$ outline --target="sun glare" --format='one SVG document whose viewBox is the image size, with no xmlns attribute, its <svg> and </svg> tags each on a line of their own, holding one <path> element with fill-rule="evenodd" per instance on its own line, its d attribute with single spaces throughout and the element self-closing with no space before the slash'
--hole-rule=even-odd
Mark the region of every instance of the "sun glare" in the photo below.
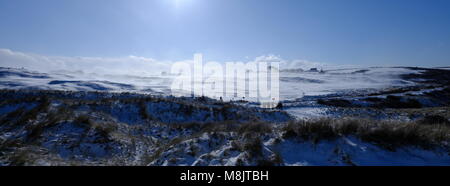
<svg viewBox="0 0 450 186">
<path fill-rule="evenodd" d="M 184 0 L 173 0 L 174 2 L 175 8 L 180 8 L 184 2 Z"/>
<path fill-rule="evenodd" d="M 185 7 L 183 6 L 187 6 L 189 4 L 193 3 L 193 0 L 172 0 L 175 8 L 179 9 Z"/>
</svg>

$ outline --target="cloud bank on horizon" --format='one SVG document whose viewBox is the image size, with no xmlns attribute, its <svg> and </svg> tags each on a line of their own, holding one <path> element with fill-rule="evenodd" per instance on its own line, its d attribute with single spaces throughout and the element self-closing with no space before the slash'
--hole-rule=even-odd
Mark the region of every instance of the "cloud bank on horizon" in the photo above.
<svg viewBox="0 0 450 186">
<path fill-rule="evenodd" d="M 171 65 L 177 61 L 161 61 L 150 58 L 131 56 L 110 58 L 98 57 L 76 57 L 50 56 L 13 51 L 9 49 L 0 49 L 0 67 L 23 68 L 44 72 L 63 71 L 86 73 L 109 74 L 132 75 L 140 76 L 153 75 L 159 75 L 163 72 L 170 72 Z M 282 59 L 280 56 L 272 55 L 257 56 L 254 60 L 246 62 L 280 62 L 280 69 L 296 69 L 300 68 L 306 70 L 312 68 L 334 68 L 338 67 L 326 63 L 312 62 L 305 60 L 292 60 L 290 61 Z M 187 59 L 182 62 L 192 62 L 193 59 Z"/>
</svg>

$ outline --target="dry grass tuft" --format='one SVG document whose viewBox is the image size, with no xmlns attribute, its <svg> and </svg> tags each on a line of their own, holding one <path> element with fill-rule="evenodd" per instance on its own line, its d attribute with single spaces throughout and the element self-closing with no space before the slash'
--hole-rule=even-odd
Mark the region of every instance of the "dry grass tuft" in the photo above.
<svg viewBox="0 0 450 186">
<path fill-rule="evenodd" d="M 307 121 L 298 121 L 287 124 L 283 129 L 283 138 L 292 138 L 296 137 L 305 140 L 311 140 L 315 142 L 322 140 L 332 140 L 341 136 L 352 135 L 358 137 L 362 140 L 374 143 L 388 149 L 393 150 L 397 147 L 404 146 L 419 146 L 423 148 L 431 148 L 450 141 L 450 127 L 438 123 L 425 125 L 415 122 L 378 121 L 363 119 L 341 119 L 337 120 L 333 119 L 317 119 L 319 120 Z"/>
</svg>

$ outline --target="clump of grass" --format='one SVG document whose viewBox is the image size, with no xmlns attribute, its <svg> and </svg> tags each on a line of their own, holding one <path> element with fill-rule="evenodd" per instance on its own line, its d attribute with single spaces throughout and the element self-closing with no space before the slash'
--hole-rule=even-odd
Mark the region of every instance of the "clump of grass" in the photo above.
<svg viewBox="0 0 450 186">
<path fill-rule="evenodd" d="M 190 145 L 187 152 L 186 153 L 191 156 L 194 157 L 198 154 L 199 149 L 200 148 L 192 144 L 190 144 Z"/>
<path fill-rule="evenodd" d="M 11 167 L 12 166 L 25 166 L 26 164 L 29 160 L 29 152 L 27 151 L 22 151 L 24 150 L 17 152 L 12 156 L 9 159 Z"/>
<path fill-rule="evenodd" d="M 20 119 L 21 115 L 23 115 L 26 111 L 24 107 L 21 107 L 7 114 L 5 117 L 1 118 L 0 123 L 0 125 L 7 125 L 14 124 L 14 121 L 16 121 Z"/>
<path fill-rule="evenodd" d="M 98 136 L 95 141 L 97 143 L 106 143 L 111 142 L 110 136 L 112 132 L 117 131 L 118 127 L 117 123 L 109 122 L 96 122 L 91 119 L 89 115 L 85 115 L 83 114 L 75 118 L 74 123 L 76 125 L 85 129 L 86 130 L 93 130 Z"/>
<path fill-rule="evenodd" d="M 94 122 L 90 119 L 89 115 L 82 114 L 75 118 L 74 123 L 79 126 L 85 128 L 90 128 L 93 124 Z"/>
<path fill-rule="evenodd" d="M 229 143 L 231 143 L 231 146 L 230 150 L 235 151 L 242 151 L 241 143 L 240 142 L 236 140 L 233 140 Z"/>
<path fill-rule="evenodd" d="M 320 120 L 311 121 L 307 121 L 301 120 L 303 121 L 290 122 L 284 129 L 285 133 L 284 131 L 283 137 L 285 138 L 300 137 L 301 139 L 308 140 L 312 140 L 316 141 L 324 139 L 329 140 L 333 139 L 339 136 L 337 132 L 331 124 L 332 120 L 326 119 L 318 119 Z"/>
<path fill-rule="evenodd" d="M 263 145 L 261 139 L 258 137 L 255 137 L 251 138 L 244 138 L 233 140 L 229 143 L 231 143 L 231 150 L 235 151 L 248 152 L 251 157 L 260 157 L 258 156 L 262 155 L 262 151 Z"/>
<path fill-rule="evenodd" d="M 4 153 L 4 152 L 12 150 L 16 148 L 23 147 L 24 145 L 23 141 L 19 139 L 11 139 L 3 141 L 0 145 L 0 154 Z"/>
<path fill-rule="evenodd" d="M 162 143 L 157 145 L 158 147 L 158 149 L 151 154 L 145 156 L 143 161 L 145 165 L 147 165 L 152 162 L 159 159 L 163 153 L 175 145 L 179 144 L 186 140 L 186 138 L 182 137 L 176 137 L 166 143 Z"/>
<path fill-rule="evenodd" d="M 248 152 L 254 156 L 257 156 L 262 154 L 262 143 L 260 139 L 261 138 L 252 138 L 254 139 L 250 139 L 246 142 L 245 143 L 243 147 L 243 150 Z"/>
<path fill-rule="evenodd" d="M 47 112 L 48 109 L 50 105 L 50 102 L 47 97 L 44 97 L 39 99 L 41 102 L 39 105 L 29 111 L 24 113 L 20 115 L 20 117 L 15 123 L 15 124 L 20 125 L 24 125 L 29 122 L 35 120 L 38 114 Z"/>
<path fill-rule="evenodd" d="M 240 134 L 250 134 L 254 135 L 257 134 L 268 133 L 272 132 L 272 128 L 269 124 L 265 123 L 255 122 L 251 122 L 243 124 L 242 124 L 237 128 L 237 132 Z"/>
<path fill-rule="evenodd" d="M 382 124 L 375 127 L 370 130 L 361 132 L 359 135 L 362 140 L 367 141 L 373 142 L 391 150 L 393 150 L 395 146 L 402 144 L 406 144 L 408 143 L 413 144 L 417 144 L 417 142 L 420 142 L 420 135 L 418 135 L 418 131 L 416 127 L 405 127 L 399 128 L 399 126 L 390 126 L 387 124 Z"/>
<path fill-rule="evenodd" d="M 10 119 L 17 118 L 22 114 L 24 113 L 26 109 L 24 108 L 26 107 L 21 107 L 11 112 L 6 115 L 6 118 Z"/>
<path fill-rule="evenodd" d="M 449 126 L 450 126 L 450 121 L 446 118 L 442 116 L 438 115 L 428 115 L 423 118 L 419 120 L 419 123 L 428 125 L 429 124 L 443 124 Z"/>
<path fill-rule="evenodd" d="M 32 142 L 37 142 L 37 139 L 41 136 L 45 129 L 54 126 L 59 122 L 67 118 L 66 111 L 63 109 L 58 109 L 58 113 L 53 112 L 47 113 L 44 121 L 38 123 L 34 125 L 27 125 L 26 129 L 27 129 L 28 132 L 27 137 L 27 141 Z"/>
<path fill-rule="evenodd" d="M 142 100 L 139 102 L 140 114 L 143 119 L 152 120 L 153 120 L 153 117 L 149 114 L 146 102 L 144 101 L 146 100 Z"/>
<path fill-rule="evenodd" d="M 268 159 L 262 159 L 257 162 L 257 165 L 260 166 L 278 166 L 283 165 L 283 159 L 280 153 L 275 151 L 271 158 L 270 156 Z"/>
<path fill-rule="evenodd" d="M 236 114 L 232 112 L 233 105 L 229 103 L 222 103 L 221 107 L 216 109 L 215 107 L 213 110 L 214 116 L 217 117 L 222 116 L 224 120 L 230 120 L 235 119 L 236 115 Z"/>
<path fill-rule="evenodd" d="M 92 128 L 98 136 L 95 141 L 95 143 L 108 143 L 113 141 L 110 137 L 112 132 L 117 131 L 118 127 L 117 124 L 113 123 L 95 123 L 91 126 Z"/>
<path fill-rule="evenodd" d="M 11 153 L 8 157 L 9 165 L 12 166 L 26 166 L 32 164 L 37 159 L 39 159 L 35 156 L 37 155 L 33 147 L 31 146 L 32 147 L 27 147 L 19 148 L 13 153 Z"/>
<path fill-rule="evenodd" d="M 320 120 L 291 122 L 284 127 L 283 138 L 298 138 L 315 142 L 322 140 L 332 140 L 338 137 L 343 136 L 352 135 L 360 138 L 361 140 L 373 143 L 391 150 L 395 150 L 395 148 L 403 146 L 417 146 L 425 148 L 431 148 L 450 141 L 450 127 L 440 124 L 422 125 L 416 122 L 377 121 L 364 119 L 341 119 L 337 120 L 329 119 L 318 119 Z"/>
</svg>

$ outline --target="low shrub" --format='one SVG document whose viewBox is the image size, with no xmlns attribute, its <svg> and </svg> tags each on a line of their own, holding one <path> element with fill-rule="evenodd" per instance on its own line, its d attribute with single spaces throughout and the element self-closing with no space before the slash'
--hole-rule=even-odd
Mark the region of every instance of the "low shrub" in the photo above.
<svg viewBox="0 0 450 186">
<path fill-rule="evenodd" d="M 326 100 L 322 99 L 318 99 L 317 102 L 318 104 L 330 106 L 339 107 L 349 107 L 353 106 L 351 102 L 347 100 L 339 99 L 330 99 Z"/>
<path fill-rule="evenodd" d="M 449 126 L 450 126 L 450 121 L 446 118 L 442 116 L 438 115 L 428 115 L 418 121 L 421 124 L 443 124 Z"/>
<path fill-rule="evenodd" d="M 425 125 L 415 122 L 378 121 L 365 119 L 341 119 L 337 120 L 329 119 L 318 119 L 320 120 L 306 121 L 298 121 L 289 123 L 283 129 L 283 138 L 299 138 L 305 140 L 311 140 L 315 142 L 322 140 L 329 140 L 334 139 L 340 136 L 345 136 L 352 135 L 358 137 L 364 141 L 371 142 L 391 150 L 401 146 L 419 146 L 425 148 L 430 148 L 444 144 L 443 142 L 450 143 L 450 127 L 448 126 L 437 123 Z"/>
</svg>

